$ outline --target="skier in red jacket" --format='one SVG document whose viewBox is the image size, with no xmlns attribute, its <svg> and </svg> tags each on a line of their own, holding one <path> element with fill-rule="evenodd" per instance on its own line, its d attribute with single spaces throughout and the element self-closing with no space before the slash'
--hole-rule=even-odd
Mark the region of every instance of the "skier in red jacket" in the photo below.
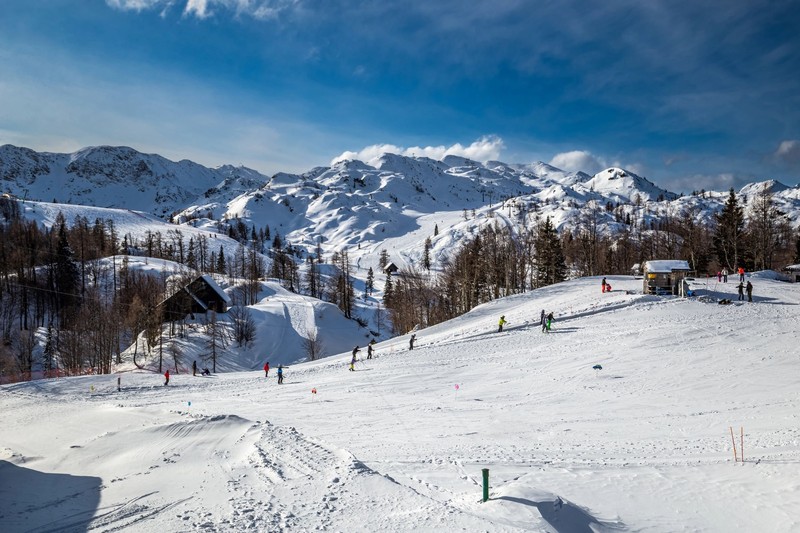
<svg viewBox="0 0 800 533">
<path fill-rule="evenodd" d="M 166 370 L 165 375 L 164 373 L 165 381 L 164 385 L 167 386 L 169 382 L 170 374 L 169 375 L 169 370 Z"/>
<path fill-rule="evenodd" d="M 264 364 L 265 377 L 268 377 L 269 367 L 269 362 L 266 362 L 265 366 Z"/>
</svg>

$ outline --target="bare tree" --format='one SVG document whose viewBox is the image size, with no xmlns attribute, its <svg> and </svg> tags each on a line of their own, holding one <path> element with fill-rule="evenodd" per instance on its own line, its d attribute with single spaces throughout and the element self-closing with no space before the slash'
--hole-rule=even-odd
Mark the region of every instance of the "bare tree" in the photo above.
<svg viewBox="0 0 800 533">
<path fill-rule="evenodd" d="M 302 339 L 302 346 L 309 360 L 313 361 L 324 355 L 324 346 L 319 336 L 318 330 L 315 328 L 309 328 L 304 332 Z"/>
<path fill-rule="evenodd" d="M 243 306 L 235 306 L 230 308 L 228 313 L 232 320 L 233 324 L 233 338 L 239 347 L 251 345 L 255 341 L 256 335 L 256 324 L 249 309 Z"/>
</svg>

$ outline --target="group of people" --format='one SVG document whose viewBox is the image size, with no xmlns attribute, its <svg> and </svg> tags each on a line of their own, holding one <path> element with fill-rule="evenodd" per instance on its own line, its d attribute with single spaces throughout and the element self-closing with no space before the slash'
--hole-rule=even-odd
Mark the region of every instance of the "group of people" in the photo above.
<svg viewBox="0 0 800 533">
<path fill-rule="evenodd" d="M 747 294 L 748 302 L 752 302 L 752 296 L 753 286 L 751 282 L 747 280 L 746 286 L 741 280 L 737 287 L 738 291 L 738 300 L 743 302 L 744 298 L 744 292 L 748 293 Z"/>
<path fill-rule="evenodd" d="M 605 277 L 602 279 L 601 286 L 601 291 L 602 293 L 611 292 L 612 290 L 611 285 L 607 283 L 607 281 Z"/>
<path fill-rule="evenodd" d="M 282 364 L 278 366 L 277 372 L 278 384 L 282 384 L 283 382 L 283 375 L 284 373 Z M 270 369 L 269 362 L 267 361 L 264 366 L 265 376 L 265 378 L 268 378 L 269 371 Z"/>
<path fill-rule="evenodd" d="M 728 277 L 729 273 L 726 267 L 721 270 L 717 272 L 718 282 L 728 283 Z M 742 267 L 738 267 L 736 272 L 739 276 L 740 283 L 743 283 L 745 279 L 745 269 Z"/>
</svg>

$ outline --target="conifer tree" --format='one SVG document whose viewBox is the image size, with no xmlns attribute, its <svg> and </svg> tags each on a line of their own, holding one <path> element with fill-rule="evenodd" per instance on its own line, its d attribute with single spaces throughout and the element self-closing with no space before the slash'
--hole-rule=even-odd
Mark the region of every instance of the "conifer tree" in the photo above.
<svg viewBox="0 0 800 533">
<path fill-rule="evenodd" d="M 565 280 L 567 270 L 564 256 L 558 234 L 549 217 L 547 217 L 543 223 L 539 226 L 536 239 L 536 255 L 535 262 L 537 286 L 543 286 L 558 283 Z"/>
<path fill-rule="evenodd" d="M 426 270 L 430 270 L 431 264 L 430 252 L 432 245 L 430 237 L 427 237 L 424 244 L 423 261 L 423 266 Z"/>
<path fill-rule="evenodd" d="M 714 249 L 720 264 L 732 271 L 743 265 L 744 253 L 744 224 L 743 207 L 739 206 L 734 189 L 730 188 L 728 199 L 722 210 L 714 216 L 717 226 L 713 239 Z"/>
<path fill-rule="evenodd" d="M 369 267 L 367 274 L 366 282 L 365 287 L 365 293 L 371 295 L 374 290 L 374 273 L 372 267 Z"/>
</svg>

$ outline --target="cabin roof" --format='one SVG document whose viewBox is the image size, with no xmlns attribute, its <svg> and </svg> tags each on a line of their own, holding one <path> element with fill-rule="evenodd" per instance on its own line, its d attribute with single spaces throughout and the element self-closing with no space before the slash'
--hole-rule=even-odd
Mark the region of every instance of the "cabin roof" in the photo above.
<svg viewBox="0 0 800 533">
<path fill-rule="evenodd" d="M 687 261 L 683 260 L 655 260 L 645 262 L 644 267 L 644 271 L 650 273 L 669 273 L 679 271 L 683 271 L 687 272 L 691 270 Z"/>
</svg>

